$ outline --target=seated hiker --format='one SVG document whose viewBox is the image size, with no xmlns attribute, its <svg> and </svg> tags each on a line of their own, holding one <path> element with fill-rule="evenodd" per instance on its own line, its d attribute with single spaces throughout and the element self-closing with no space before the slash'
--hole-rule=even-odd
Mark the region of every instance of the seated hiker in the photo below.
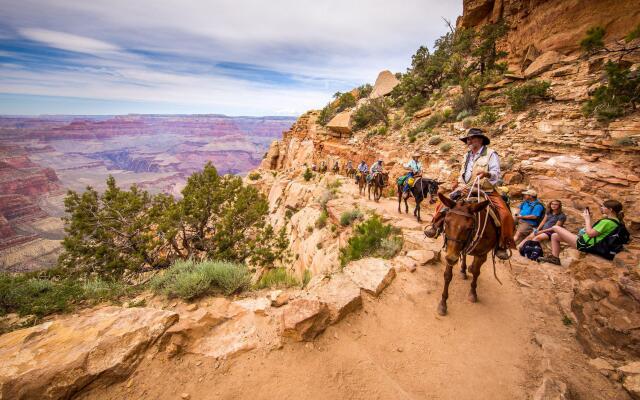
<svg viewBox="0 0 640 400">
<path fill-rule="evenodd" d="M 537 192 L 530 189 L 522 192 L 524 200 L 520 206 L 520 213 L 515 215 L 515 220 L 517 224 L 516 234 L 514 240 L 517 244 L 522 239 L 530 234 L 540 223 L 544 216 L 544 206 L 537 200 Z"/>
<path fill-rule="evenodd" d="M 383 162 L 382 160 L 378 160 L 372 165 L 370 174 L 367 177 L 367 181 L 369 182 L 374 178 L 375 174 L 383 172 Z"/>
<path fill-rule="evenodd" d="M 542 233 L 552 232 L 551 239 L 552 255 L 538 258 L 538 262 L 547 262 L 561 266 L 559 256 L 561 242 L 567 243 L 571 247 L 583 252 L 598 255 L 610 260 L 614 258 L 615 254 L 622 250 L 622 245 L 629 243 L 629 234 L 624 224 L 624 214 L 622 210 L 623 206 L 619 201 L 613 200 L 605 200 L 599 208 L 604 217 L 592 225 L 592 217 L 588 206 L 583 212 L 585 227 L 579 231 L 577 235 L 562 227 L 556 225 L 539 232 Z"/>
<path fill-rule="evenodd" d="M 530 240 L 534 240 L 540 242 L 548 240 L 551 238 L 552 232 L 540 233 L 540 232 L 548 229 L 554 226 L 563 226 L 567 218 L 562 209 L 562 204 L 560 200 L 554 200 L 549 203 L 549 211 L 547 212 L 537 228 L 534 228 L 532 232 L 527 237 L 522 240 L 518 246 L 519 251 L 525 243 Z"/>
<path fill-rule="evenodd" d="M 409 171 L 403 178 L 404 182 L 403 193 L 406 193 L 413 185 L 415 178 L 421 175 L 422 169 L 422 165 L 418 160 L 420 154 L 414 153 L 410 161 L 403 165 L 404 168 Z"/>
<path fill-rule="evenodd" d="M 495 253 L 498 258 L 506 260 L 511 256 L 507 250 L 515 248 L 515 244 L 513 240 L 514 222 L 511 212 L 498 190 L 496 190 L 496 186 L 501 176 L 499 155 L 488 147 L 490 140 L 479 128 L 471 128 L 465 137 L 459 139 L 470 147 L 465 156 L 460 172 L 456 189 L 450 197 L 457 199 L 471 190 L 474 184 L 478 178 L 480 188 L 487 196 L 497 213 L 501 225 L 499 243 Z M 426 237 L 436 237 L 442 230 L 446 210 L 440 202 L 436 208 L 432 224 L 425 231 Z"/>
<path fill-rule="evenodd" d="M 364 160 L 361 160 L 360 164 L 359 164 L 357 169 L 359 174 L 363 177 L 366 177 L 369 171 L 369 167 L 368 166 Z M 356 179 L 357 181 L 357 177 L 356 175 Z"/>
</svg>

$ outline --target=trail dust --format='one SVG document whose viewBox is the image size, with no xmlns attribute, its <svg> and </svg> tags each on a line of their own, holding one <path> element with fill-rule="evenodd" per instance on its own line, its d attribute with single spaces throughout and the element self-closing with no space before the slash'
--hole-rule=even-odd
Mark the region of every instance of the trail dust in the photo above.
<svg viewBox="0 0 640 400">
<path fill-rule="evenodd" d="M 247 352 L 230 360 L 218 360 L 188 355 L 169 360 L 160 357 L 144 360 L 129 380 L 106 388 L 94 388 L 84 393 L 84 399 L 176 399 L 184 395 L 192 399 L 451 399 L 526 399 L 541 377 L 536 371 L 540 363 L 531 340 L 533 321 L 517 284 L 502 265 L 497 266 L 504 285 L 499 285 L 485 265 L 479 280 L 479 302 L 474 304 L 467 301 L 470 280 L 464 281 L 456 273 L 450 291 L 449 316 L 439 317 L 435 310 L 441 294 L 443 265 L 420 266 L 415 272 L 401 272 L 390 286 L 377 298 L 365 295 L 362 309 L 329 328 L 312 343 L 286 343 L 280 350 Z M 374 208 L 381 214 L 414 230 L 421 228 L 411 214 L 398 215 L 395 201 L 383 198 L 379 204 L 364 199 L 360 200 L 363 206 Z M 350 184 L 341 190 L 357 193 L 357 188 Z M 426 206 L 423 202 L 423 216 L 427 215 Z"/>
</svg>

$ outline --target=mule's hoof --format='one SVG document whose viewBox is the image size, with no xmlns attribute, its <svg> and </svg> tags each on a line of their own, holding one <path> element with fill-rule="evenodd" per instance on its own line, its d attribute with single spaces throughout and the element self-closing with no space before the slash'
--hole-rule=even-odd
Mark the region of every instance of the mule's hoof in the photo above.
<svg viewBox="0 0 640 400">
<path fill-rule="evenodd" d="M 461 279 L 466 280 L 467 280 L 468 276 L 466 273 L 462 272 L 460 274 Z"/>
<path fill-rule="evenodd" d="M 469 293 L 468 300 L 472 303 L 476 303 L 478 300 L 477 295 L 473 293 Z"/>
<path fill-rule="evenodd" d="M 438 314 L 441 316 L 445 316 L 447 313 L 447 306 L 442 303 L 440 303 L 437 309 Z"/>
</svg>

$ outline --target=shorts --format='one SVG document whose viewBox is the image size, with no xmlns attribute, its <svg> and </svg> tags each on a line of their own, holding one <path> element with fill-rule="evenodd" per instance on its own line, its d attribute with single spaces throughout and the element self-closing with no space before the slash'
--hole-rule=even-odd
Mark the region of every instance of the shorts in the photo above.
<svg viewBox="0 0 640 400">
<path fill-rule="evenodd" d="M 516 232 L 526 236 L 533 232 L 534 226 L 529 224 L 525 222 L 522 222 L 517 225 Z"/>
</svg>

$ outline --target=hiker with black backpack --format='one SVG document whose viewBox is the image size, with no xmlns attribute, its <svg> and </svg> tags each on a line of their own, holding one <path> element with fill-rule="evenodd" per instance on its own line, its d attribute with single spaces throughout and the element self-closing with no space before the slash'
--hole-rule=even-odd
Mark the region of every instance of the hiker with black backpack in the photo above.
<svg viewBox="0 0 640 400">
<path fill-rule="evenodd" d="M 593 224 L 591 214 L 588 207 L 584 209 L 583 214 L 585 226 L 577 235 L 572 233 L 564 228 L 556 225 L 546 230 L 541 231 L 540 233 L 553 232 L 551 238 L 552 255 L 538 258 L 538 262 L 548 262 L 553 264 L 560 265 L 559 255 L 561 242 L 567 243 L 570 246 L 586 253 L 595 254 L 607 259 L 612 260 L 616 254 L 622 250 L 624 245 L 628 243 L 630 236 L 624 224 L 624 214 L 622 210 L 623 206 L 619 201 L 613 200 L 605 200 L 599 208 L 604 217 Z"/>
</svg>

